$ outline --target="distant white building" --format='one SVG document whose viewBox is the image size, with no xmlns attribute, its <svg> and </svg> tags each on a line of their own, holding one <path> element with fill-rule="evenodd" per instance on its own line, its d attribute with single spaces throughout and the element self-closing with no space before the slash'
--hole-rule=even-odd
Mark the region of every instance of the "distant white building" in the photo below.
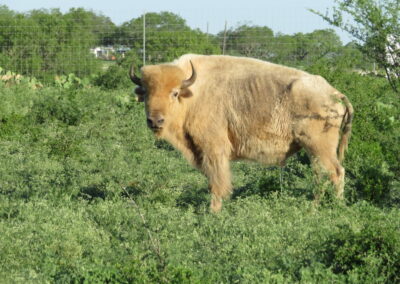
<svg viewBox="0 0 400 284">
<path fill-rule="evenodd" d="M 113 58 L 115 56 L 114 55 L 118 54 L 124 57 L 126 52 L 128 52 L 131 48 L 124 46 L 115 47 L 113 46 L 96 46 L 98 47 L 91 48 L 90 51 L 96 58 L 109 60 Z"/>
<path fill-rule="evenodd" d="M 111 57 L 115 52 L 115 51 L 114 47 L 110 46 L 100 46 L 90 49 L 90 52 L 97 58 L 105 58 L 107 59 Z"/>
</svg>

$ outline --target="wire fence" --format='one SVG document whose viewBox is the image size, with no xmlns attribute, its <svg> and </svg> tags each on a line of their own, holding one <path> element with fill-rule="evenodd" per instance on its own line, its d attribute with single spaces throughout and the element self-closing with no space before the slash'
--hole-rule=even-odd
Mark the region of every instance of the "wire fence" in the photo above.
<svg viewBox="0 0 400 284">
<path fill-rule="evenodd" d="M 238 30 L 226 25 L 224 29 L 216 35 L 192 29 L 185 25 L 168 25 L 153 23 L 147 24 L 143 21 L 143 26 L 112 28 L 108 25 L 85 25 L 75 21 L 71 24 L 59 24 L 55 22 L 27 25 L 5 25 L 0 22 L 0 72 L 5 70 L 20 74 L 35 77 L 44 81 L 51 80 L 56 76 L 72 73 L 79 77 L 85 77 L 100 71 L 105 70 L 111 65 L 126 60 L 134 60 L 139 65 L 167 62 L 187 53 L 210 54 L 222 54 L 252 57 L 283 64 L 295 66 L 307 66 L 322 58 L 333 59 L 341 52 L 342 45 L 337 35 L 332 31 L 308 34 L 288 35 L 279 34 L 275 35 L 267 30 L 256 30 L 249 28 L 245 30 Z"/>
</svg>

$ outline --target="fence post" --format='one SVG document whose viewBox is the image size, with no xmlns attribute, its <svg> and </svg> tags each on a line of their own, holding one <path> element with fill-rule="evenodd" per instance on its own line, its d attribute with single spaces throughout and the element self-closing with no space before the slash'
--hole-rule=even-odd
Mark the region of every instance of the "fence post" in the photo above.
<svg viewBox="0 0 400 284">
<path fill-rule="evenodd" d="M 225 54 L 226 42 L 227 25 L 227 21 L 225 21 L 224 35 L 223 42 L 223 55 Z"/>
<path fill-rule="evenodd" d="M 146 14 L 144 11 L 143 16 L 143 66 L 145 66 L 146 60 Z"/>
</svg>

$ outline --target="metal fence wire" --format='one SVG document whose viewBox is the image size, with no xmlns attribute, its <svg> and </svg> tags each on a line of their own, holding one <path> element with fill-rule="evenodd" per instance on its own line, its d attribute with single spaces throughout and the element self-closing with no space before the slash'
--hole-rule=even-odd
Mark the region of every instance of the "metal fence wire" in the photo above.
<svg viewBox="0 0 400 284">
<path fill-rule="evenodd" d="M 223 54 L 253 57 L 277 63 L 295 66 L 307 66 L 321 58 L 334 58 L 342 44 L 339 38 L 332 30 L 318 31 L 308 34 L 287 35 L 281 34 L 275 34 L 266 27 L 254 27 L 242 26 L 241 29 L 228 27 L 226 23 L 221 32 L 215 35 L 191 28 L 184 24 L 180 25 L 168 25 L 160 23 L 147 23 L 143 15 L 141 25 L 123 25 L 118 28 L 110 28 L 110 25 L 83 25 L 78 19 L 68 22 L 57 22 L 57 19 L 42 22 L 38 21 L 34 22 L 24 21 L 20 24 L 15 20 L 13 26 L 3 18 L 0 22 L 0 66 L 3 70 L 7 70 L 20 74 L 35 77 L 43 81 L 50 80 L 55 76 L 72 73 L 79 77 L 85 77 L 105 69 L 113 63 L 122 61 L 128 58 L 144 64 L 149 64 L 170 61 L 186 53 L 211 54 Z"/>
</svg>

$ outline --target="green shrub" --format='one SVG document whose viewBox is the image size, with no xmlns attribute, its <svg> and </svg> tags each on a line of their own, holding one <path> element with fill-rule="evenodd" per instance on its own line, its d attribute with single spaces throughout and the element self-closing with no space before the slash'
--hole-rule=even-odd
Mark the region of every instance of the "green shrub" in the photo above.
<svg viewBox="0 0 400 284">
<path fill-rule="evenodd" d="M 105 72 L 101 74 L 94 80 L 94 84 L 106 90 L 111 90 L 115 89 L 132 87 L 133 86 L 128 76 L 128 69 L 126 69 L 118 65 L 111 65 Z"/>
<path fill-rule="evenodd" d="M 58 76 L 55 77 L 54 82 L 55 86 L 66 89 L 74 89 L 86 87 L 89 87 L 90 79 L 88 78 L 83 78 L 85 79 L 78 78 L 75 74 L 71 73 L 67 75 L 69 76 L 64 75 Z"/>
<path fill-rule="evenodd" d="M 336 274 L 344 274 L 355 278 L 360 282 L 366 283 L 367 282 L 396 283 L 400 281 L 400 240 L 399 229 L 396 225 L 386 222 L 385 218 L 371 213 L 370 217 L 373 222 L 369 222 L 360 228 L 353 228 L 348 225 L 341 226 L 337 232 L 329 237 L 325 242 L 322 256 L 324 265 L 332 267 L 332 272 Z"/>
<path fill-rule="evenodd" d="M 82 116 L 82 112 L 79 107 L 78 103 L 74 98 L 73 92 L 61 91 L 57 93 L 53 92 L 49 93 L 45 93 L 37 99 L 32 107 L 30 115 L 39 124 L 47 122 L 50 120 L 57 120 L 68 125 L 78 125 Z"/>
</svg>

